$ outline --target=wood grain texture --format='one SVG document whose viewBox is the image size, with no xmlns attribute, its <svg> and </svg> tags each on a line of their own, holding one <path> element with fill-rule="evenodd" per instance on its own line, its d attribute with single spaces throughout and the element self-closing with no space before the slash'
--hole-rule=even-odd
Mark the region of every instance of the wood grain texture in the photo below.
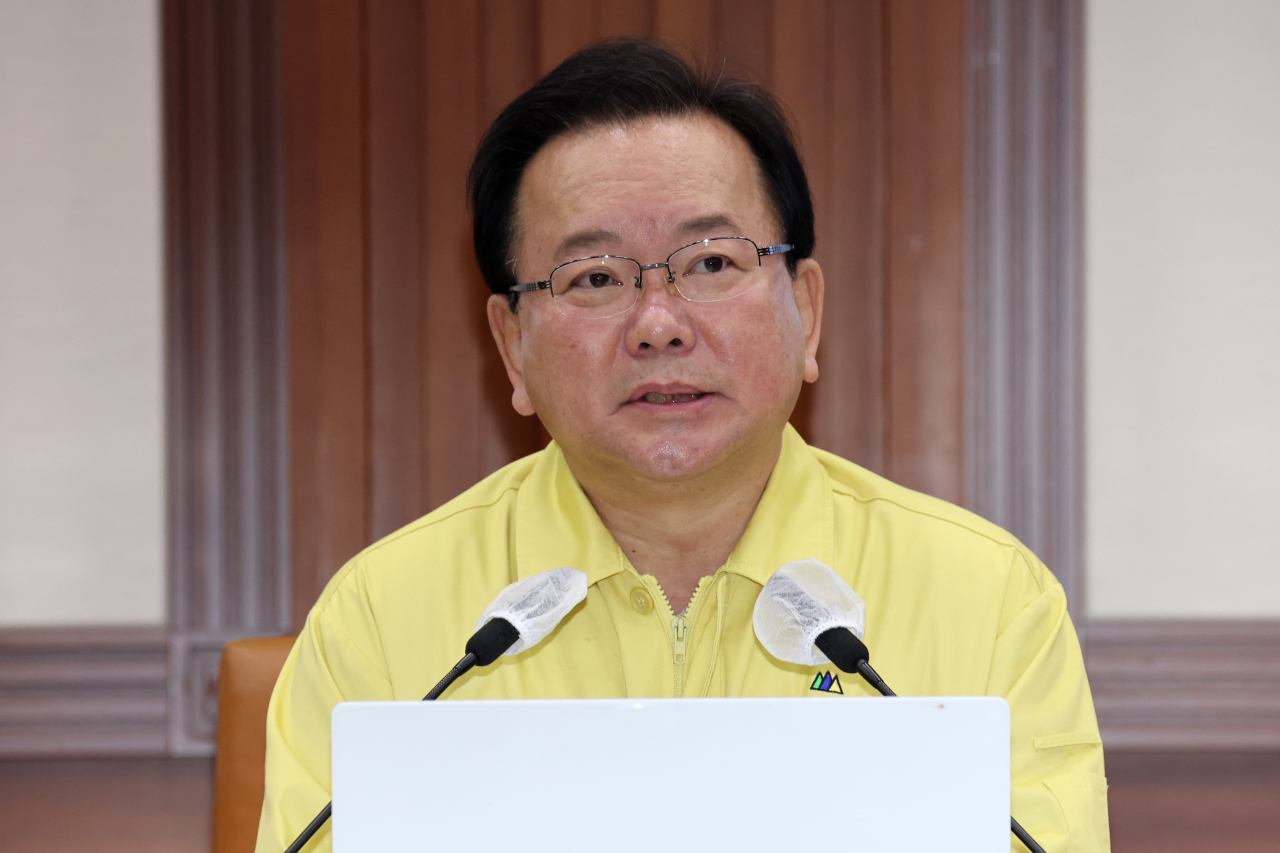
<svg viewBox="0 0 1280 853">
<path fill-rule="evenodd" d="M 90 760 L 0 761 L 0 846 L 8 853 L 209 853 L 210 846 L 211 759 L 120 758 Z"/>
<path fill-rule="evenodd" d="M 1105 747 L 1123 749 L 1280 750 L 1280 622 L 1183 621 L 1131 622 L 1091 621 L 1087 627 L 1086 662 Z"/>
<path fill-rule="evenodd" d="M 970 3 L 966 322 L 966 506 L 1016 534 L 1044 560 L 1063 584 L 1073 616 L 1081 617 L 1084 598 L 1081 544 L 1083 441 L 1081 381 L 1083 284 L 1078 261 L 1083 207 L 1080 195 L 1083 55 L 1080 0 L 1042 0 L 1025 4 Z"/>
<path fill-rule="evenodd" d="M 424 513 L 422 422 L 422 329 L 420 321 L 424 262 L 422 239 L 423 59 L 421 51 L 422 9 L 417 0 L 395 0 L 367 4 L 368 71 L 367 104 L 367 172 L 369 367 L 369 537 L 380 539 Z"/>
<path fill-rule="evenodd" d="M 538 76 L 537 44 L 529 37 L 537 21 L 536 8 L 526 0 L 486 0 L 481 19 L 481 103 L 476 140 L 508 103 L 535 83 Z M 540 449 L 550 440 L 538 420 L 521 416 L 511 406 L 511 387 L 503 364 L 484 321 L 472 308 L 468 320 L 477 339 L 482 361 L 483 425 L 480 466 L 476 478 L 497 470 L 509 462 Z M 626 16 L 628 9 L 648 7 L 633 1 L 606 5 L 601 9 L 605 20 L 612 20 L 611 26 L 641 26 Z M 488 290 L 481 284 L 476 290 L 477 304 L 487 299 Z M 473 254 L 468 250 L 467 262 L 474 265 Z M 478 272 L 472 273 L 475 281 L 481 281 Z M 607 11 L 611 9 L 617 14 L 611 19 Z"/>
<path fill-rule="evenodd" d="M 712 64 L 720 63 L 727 74 L 769 87 L 772 83 L 774 33 L 772 27 L 775 3 L 771 0 L 718 0 L 715 16 L 715 43 Z"/>
<path fill-rule="evenodd" d="M 715 0 L 654 0 L 652 10 L 653 29 L 652 34 L 678 50 L 694 62 L 705 63 L 710 61 L 716 44 L 717 10 Z"/>
<path fill-rule="evenodd" d="M 482 130 L 481 40 L 479 8 L 470 4 L 429 4 L 424 17 L 425 81 L 425 148 L 422 154 L 426 218 L 423 236 L 426 264 L 423 291 L 424 449 L 428 476 L 427 505 L 436 507 L 474 484 L 482 475 L 481 461 L 486 425 L 483 411 L 486 350 L 492 347 L 484 315 L 487 293 L 474 262 L 466 203 L 465 177 Z"/>
<path fill-rule="evenodd" d="M 288 621 L 287 395 L 279 21 L 275 5 L 238 0 L 231 2 L 164 2 L 162 9 L 164 75 L 166 390 L 168 557 L 170 748 L 179 753 L 207 753 L 211 748 L 212 708 L 202 700 L 203 658 L 193 651 L 221 638 L 279 632 Z"/>
<path fill-rule="evenodd" d="M 964 135 L 965 5 L 951 0 L 897 0 L 886 5 L 887 46 L 888 176 L 886 221 L 888 362 L 889 476 L 900 483 L 956 503 L 963 503 L 964 371 Z"/>
<path fill-rule="evenodd" d="M 164 755 L 168 749 L 166 664 L 167 648 L 165 629 L 154 627 L 0 629 L 0 757 Z"/>
<path fill-rule="evenodd" d="M 292 621 L 299 626 L 329 577 L 368 542 L 367 289 L 365 118 L 364 10 L 358 0 L 313 3 L 303 0 L 284 2 L 284 65 L 287 186 L 291 473 Z"/>
<path fill-rule="evenodd" d="M 537 0 L 537 13 L 538 77 L 545 75 L 576 50 L 602 37 L 600 26 L 600 3 L 596 0 Z"/>
<path fill-rule="evenodd" d="M 832 187 L 829 178 L 833 154 L 829 132 L 832 120 L 830 74 L 831 33 L 828 18 L 829 3 L 818 0 L 805 0 L 801 2 L 775 5 L 768 25 L 772 35 L 772 90 L 788 111 L 810 185 L 817 226 L 815 257 L 824 267 L 828 264 L 830 204 L 838 188 Z M 807 440 L 814 437 L 812 425 L 815 397 L 824 396 L 830 386 L 805 386 L 790 421 Z M 824 318 L 823 334 L 840 324 L 843 317 L 835 315 L 831 324 Z M 873 169 L 875 164 L 860 164 Z"/>
<path fill-rule="evenodd" d="M 660 13 L 649 0 L 597 0 L 599 9 L 599 29 L 601 37 L 618 36 L 647 37 L 654 33 L 654 18 Z"/>
<path fill-rule="evenodd" d="M 1204 853 L 1208 851 L 1231 851 L 1235 853 L 1274 853 L 1280 849 L 1280 752 L 1122 752 L 1112 750 L 1106 756 L 1112 850 L 1118 853 Z"/>
<path fill-rule="evenodd" d="M 820 225 L 818 255 L 826 274 L 826 316 L 819 360 L 821 379 L 814 389 L 810 425 L 812 442 L 882 474 L 887 470 L 886 373 L 885 204 L 887 183 L 885 63 L 886 53 L 882 40 L 884 19 L 881 3 L 835 3 L 830 10 L 832 37 L 829 140 L 830 152 L 825 224 Z"/>
</svg>

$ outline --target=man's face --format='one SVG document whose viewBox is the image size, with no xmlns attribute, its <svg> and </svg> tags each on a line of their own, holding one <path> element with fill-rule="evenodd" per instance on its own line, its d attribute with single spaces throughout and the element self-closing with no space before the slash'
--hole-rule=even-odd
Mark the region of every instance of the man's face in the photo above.
<svg viewBox="0 0 1280 853">
<path fill-rule="evenodd" d="M 601 320 L 562 314 L 547 290 L 522 294 L 519 313 L 511 313 L 503 296 L 490 299 L 489 318 L 514 386 L 513 405 L 523 414 L 537 413 L 580 477 L 589 469 L 606 476 L 671 481 L 718 471 L 726 474 L 762 455 L 771 459 L 804 380 L 814 381 L 823 280 L 815 262 L 803 261 L 793 282 L 781 256 L 763 257 L 757 284 L 745 294 L 720 302 L 687 302 L 665 280 L 665 268 L 645 272 L 639 301 L 628 312 Z M 586 256 L 607 254 L 631 257 L 643 264 L 662 262 L 676 249 L 710 237 L 747 237 L 762 247 L 782 242 L 784 236 L 762 188 L 762 177 L 746 142 L 724 123 L 705 117 L 651 118 L 552 139 L 528 164 L 516 208 L 515 265 L 518 281 L 544 280 L 558 264 Z"/>
</svg>

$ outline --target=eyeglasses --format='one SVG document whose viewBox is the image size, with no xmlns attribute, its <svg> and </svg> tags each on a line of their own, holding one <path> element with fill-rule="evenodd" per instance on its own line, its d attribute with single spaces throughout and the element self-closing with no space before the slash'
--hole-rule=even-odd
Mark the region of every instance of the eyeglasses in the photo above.
<svg viewBox="0 0 1280 853">
<path fill-rule="evenodd" d="M 749 291 L 760 278 L 757 272 L 764 256 L 786 253 L 792 249 L 792 244 L 780 244 L 761 248 L 747 238 L 728 237 L 706 239 L 681 248 L 671 254 L 665 263 L 642 265 L 634 259 L 610 255 L 590 256 L 558 265 L 547 280 L 515 285 L 508 290 L 513 294 L 549 289 L 557 307 L 564 315 L 587 318 L 606 318 L 626 312 L 638 302 L 642 287 L 642 275 L 646 270 L 665 268 L 667 280 L 685 300 L 696 302 L 717 302 L 737 297 Z"/>
</svg>

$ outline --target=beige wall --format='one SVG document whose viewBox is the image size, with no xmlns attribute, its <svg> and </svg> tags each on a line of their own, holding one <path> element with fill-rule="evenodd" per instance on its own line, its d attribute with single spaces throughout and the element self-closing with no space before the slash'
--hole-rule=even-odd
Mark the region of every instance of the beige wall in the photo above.
<svg viewBox="0 0 1280 853">
<path fill-rule="evenodd" d="M 1087 6 L 1087 562 L 1088 608 L 1090 617 L 1280 617 L 1280 311 L 1280 4 L 1274 0 L 1099 0 Z"/>
<path fill-rule="evenodd" d="M 162 436 L 160 149 L 157 8 L 150 0 L 0 0 L 0 625 L 160 622 L 164 619 Z"/>
</svg>

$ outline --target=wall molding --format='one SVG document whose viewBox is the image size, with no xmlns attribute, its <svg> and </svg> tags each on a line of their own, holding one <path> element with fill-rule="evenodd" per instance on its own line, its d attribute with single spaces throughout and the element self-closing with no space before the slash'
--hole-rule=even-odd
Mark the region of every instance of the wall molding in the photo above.
<svg viewBox="0 0 1280 853">
<path fill-rule="evenodd" d="M 969 0 L 967 29 L 968 57 L 966 192 L 966 505 L 1017 535 L 1042 558 L 1063 584 L 1082 641 L 1105 745 L 1118 749 L 1280 749 L 1280 623 L 1203 620 L 1089 622 L 1085 617 L 1084 539 L 1083 312 L 1083 3 L 1079 0 Z"/>
<path fill-rule="evenodd" d="M 0 628 L 0 758 L 166 755 L 168 751 L 166 666 L 167 654 L 166 633 L 163 626 L 137 627 L 29 628 Z"/>
<path fill-rule="evenodd" d="M 1167 621 L 1091 621 L 1083 631 L 1086 641 L 1086 662 L 1105 747 L 1127 750 L 1280 750 L 1280 621 L 1171 620 Z"/>
<path fill-rule="evenodd" d="M 1083 420 L 1082 416 L 1083 286 L 1080 269 L 1082 208 L 1081 151 L 1083 137 L 1082 10 L 1080 0 L 972 0 L 968 5 L 968 102 L 966 176 L 966 506 L 1014 533 L 1045 561 L 1065 587 L 1072 614 L 1083 616 Z"/>
<path fill-rule="evenodd" d="M 213 752 L 217 663 L 222 644 L 238 637 L 287 633 L 289 626 L 288 492 L 288 397 L 283 187 L 283 152 L 280 12 L 278 3 L 166 0 L 162 5 L 165 146 L 166 356 L 168 557 L 169 749 L 173 755 L 207 755 Z"/>
</svg>

